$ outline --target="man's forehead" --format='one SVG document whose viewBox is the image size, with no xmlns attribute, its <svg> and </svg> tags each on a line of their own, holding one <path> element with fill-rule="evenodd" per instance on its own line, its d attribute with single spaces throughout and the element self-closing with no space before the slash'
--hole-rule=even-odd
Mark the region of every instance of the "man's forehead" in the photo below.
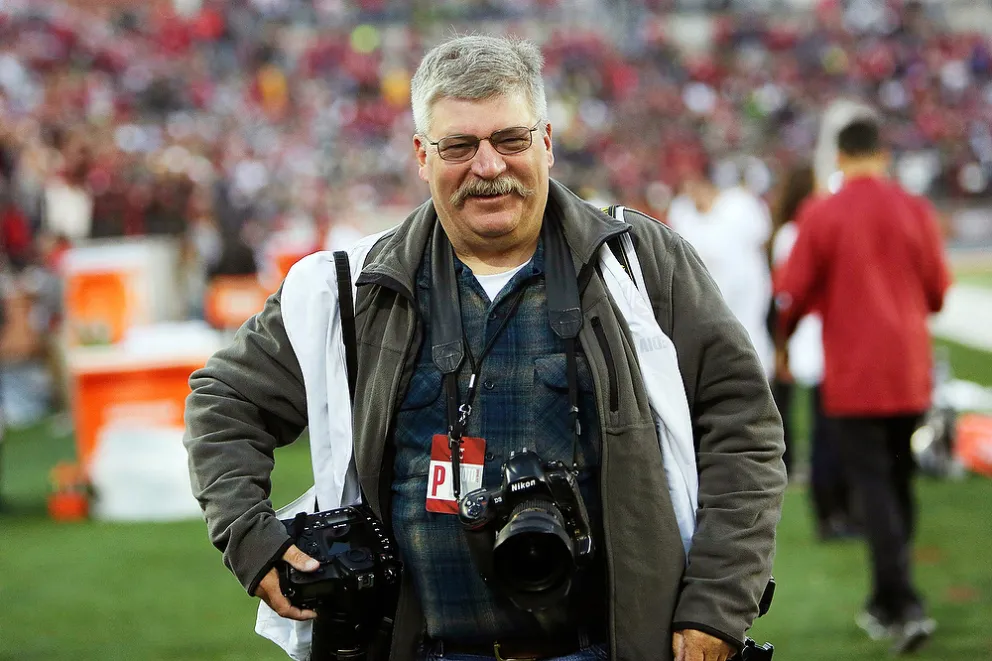
<svg viewBox="0 0 992 661">
<path fill-rule="evenodd" d="M 445 135 L 458 134 L 468 134 L 482 136 L 488 135 L 494 131 L 513 126 L 529 126 L 533 124 L 531 110 L 525 96 L 521 94 L 511 94 L 477 100 L 446 97 L 437 100 L 433 106 L 432 119 L 432 133 Z"/>
</svg>

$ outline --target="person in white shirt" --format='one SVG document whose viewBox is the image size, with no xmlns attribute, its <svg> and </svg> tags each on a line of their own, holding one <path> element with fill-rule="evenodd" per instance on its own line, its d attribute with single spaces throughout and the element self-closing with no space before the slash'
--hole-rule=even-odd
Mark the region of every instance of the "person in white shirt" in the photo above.
<svg viewBox="0 0 992 661">
<path fill-rule="evenodd" d="M 693 177 L 684 181 L 682 193 L 673 200 L 668 213 L 668 224 L 693 246 L 717 284 L 731 310 L 747 331 L 768 377 L 774 375 L 774 346 L 767 325 L 767 318 L 772 292 L 766 245 L 771 231 L 770 215 L 764 202 L 745 188 L 738 186 L 721 190 L 708 177 Z"/>
</svg>

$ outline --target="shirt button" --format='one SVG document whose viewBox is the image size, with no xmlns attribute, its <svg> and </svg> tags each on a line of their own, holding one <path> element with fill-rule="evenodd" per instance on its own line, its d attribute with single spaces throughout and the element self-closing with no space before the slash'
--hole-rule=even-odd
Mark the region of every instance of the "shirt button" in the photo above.
<svg viewBox="0 0 992 661">
<path fill-rule="evenodd" d="M 485 458 L 488 461 L 492 461 L 495 457 L 494 453 L 488 452 L 490 453 L 486 453 Z"/>
<path fill-rule="evenodd" d="M 487 380 L 483 383 L 483 387 L 487 390 L 492 390 L 496 387 L 495 386 L 494 382 Z"/>
<path fill-rule="evenodd" d="M 496 320 L 499 316 L 497 312 L 494 311 L 490 313 L 488 318 L 491 320 Z"/>
</svg>

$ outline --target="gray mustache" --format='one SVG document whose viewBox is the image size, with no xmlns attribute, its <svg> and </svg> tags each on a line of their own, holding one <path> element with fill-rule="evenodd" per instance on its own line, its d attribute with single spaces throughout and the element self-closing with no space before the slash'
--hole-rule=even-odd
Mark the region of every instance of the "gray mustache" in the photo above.
<svg viewBox="0 0 992 661">
<path fill-rule="evenodd" d="M 511 176 L 505 176 L 497 179 L 489 180 L 475 179 L 468 182 L 450 197 L 451 206 L 461 207 L 470 196 L 488 196 L 503 195 L 513 193 L 525 198 L 534 194 L 533 189 L 527 188 L 518 180 Z"/>
</svg>

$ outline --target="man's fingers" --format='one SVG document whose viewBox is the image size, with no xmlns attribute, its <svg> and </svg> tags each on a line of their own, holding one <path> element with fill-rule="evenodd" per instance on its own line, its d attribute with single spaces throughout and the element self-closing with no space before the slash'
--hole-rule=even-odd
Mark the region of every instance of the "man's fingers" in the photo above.
<svg viewBox="0 0 992 661">
<path fill-rule="evenodd" d="M 282 617 L 295 620 L 303 621 L 315 619 L 317 615 L 315 611 L 300 609 L 292 605 L 281 591 L 278 574 L 274 568 L 262 580 L 256 590 L 256 595 L 262 599 L 274 611 Z"/>
<path fill-rule="evenodd" d="M 307 572 L 314 571 L 319 568 L 319 562 L 303 552 L 295 545 L 291 545 L 283 555 L 283 559 L 297 570 Z"/>
<path fill-rule="evenodd" d="M 684 638 L 683 633 L 677 632 L 673 634 L 673 641 L 672 645 L 674 661 L 683 661 Z"/>
<path fill-rule="evenodd" d="M 317 616 L 316 612 L 311 610 L 302 610 L 292 605 L 285 596 L 278 592 L 274 594 L 270 592 L 266 601 L 272 610 L 282 617 L 295 620 L 303 621 L 315 619 Z"/>
<path fill-rule="evenodd" d="M 301 621 L 313 620 L 318 616 L 314 610 L 304 610 L 293 606 L 283 595 L 279 594 L 278 597 L 273 597 L 269 605 L 280 617 Z"/>
</svg>

